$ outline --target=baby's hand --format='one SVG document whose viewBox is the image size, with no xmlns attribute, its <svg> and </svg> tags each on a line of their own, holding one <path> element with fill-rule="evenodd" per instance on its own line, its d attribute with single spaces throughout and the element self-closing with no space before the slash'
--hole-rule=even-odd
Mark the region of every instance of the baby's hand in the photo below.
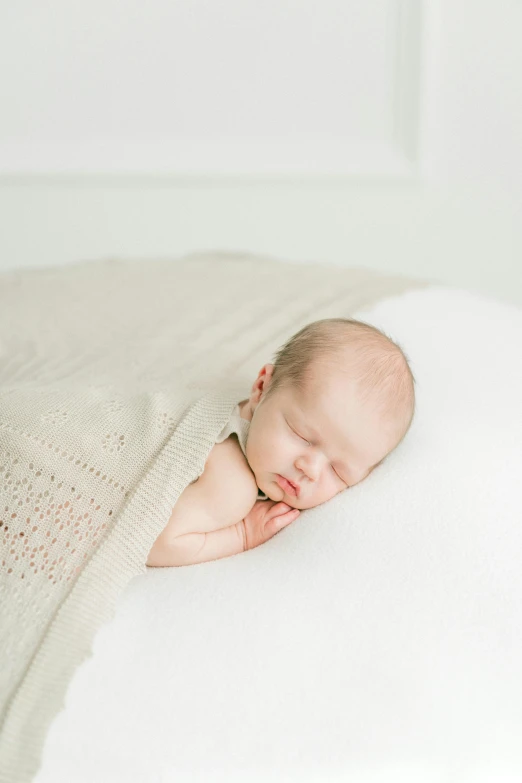
<svg viewBox="0 0 522 783">
<path fill-rule="evenodd" d="M 267 500 L 258 500 L 239 525 L 244 535 L 244 550 L 252 549 L 272 538 L 275 534 L 295 520 L 300 515 L 300 510 L 293 508 L 286 503 Z"/>
</svg>

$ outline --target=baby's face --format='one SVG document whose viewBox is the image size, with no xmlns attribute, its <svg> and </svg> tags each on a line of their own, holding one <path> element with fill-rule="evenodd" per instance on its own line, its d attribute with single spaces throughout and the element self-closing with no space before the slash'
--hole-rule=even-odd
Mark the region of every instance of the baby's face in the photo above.
<svg viewBox="0 0 522 783">
<path fill-rule="evenodd" d="M 247 417 L 248 404 L 244 406 L 245 416 L 251 420 L 246 447 L 246 456 L 259 488 L 272 500 L 284 502 L 298 509 L 311 508 L 323 503 L 338 493 L 362 481 L 385 457 L 395 446 L 394 438 L 368 405 L 364 406 L 359 402 L 354 385 L 345 376 L 331 378 L 316 383 L 303 396 L 289 388 L 279 390 L 266 400 L 263 393 L 257 404 L 250 399 L 250 412 Z M 293 494 L 281 477 L 298 485 L 298 495 Z M 267 367 L 269 376 L 273 365 L 265 365 L 259 377 Z"/>
</svg>

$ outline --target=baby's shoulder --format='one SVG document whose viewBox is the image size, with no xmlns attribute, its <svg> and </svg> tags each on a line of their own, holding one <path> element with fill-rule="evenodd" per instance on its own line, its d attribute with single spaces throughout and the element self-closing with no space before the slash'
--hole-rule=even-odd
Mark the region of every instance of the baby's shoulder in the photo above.
<svg viewBox="0 0 522 783">
<path fill-rule="evenodd" d="M 257 495 L 257 486 L 254 475 L 242 450 L 237 437 L 236 433 L 233 433 L 220 443 L 215 443 L 208 456 L 205 465 L 205 471 L 209 471 L 217 475 L 221 478 L 225 478 L 231 470 L 235 479 L 240 478 L 242 484 L 248 485 L 251 491 Z"/>
<path fill-rule="evenodd" d="M 197 480 L 206 485 L 208 490 L 212 494 L 217 506 L 221 504 L 225 510 L 226 518 L 230 519 L 230 502 L 240 513 L 238 519 L 246 515 L 258 498 L 258 489 L 254 475 L 240 446 L 236 435 L 234 433 L 221 442 L 214 444 L 208 456 L 203 475 Z"/>
</svg>

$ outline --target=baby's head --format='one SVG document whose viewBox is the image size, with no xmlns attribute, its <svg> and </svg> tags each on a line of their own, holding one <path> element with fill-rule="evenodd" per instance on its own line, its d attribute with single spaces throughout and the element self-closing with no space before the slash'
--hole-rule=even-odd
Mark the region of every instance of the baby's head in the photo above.
<svg viewBox="0 0 522 783">
<path fill-rule="evenodd" d="M 274 363 L 264 365 L 254 383 L 250 397 L 243 405 L 241 414 L 251 422 L 246 447 L 246 456 L 260 489 L 273 501 L 282 501 L 301 510 L 317 506 L 345 489 L 362 481 L 403 439 L 410 427 L 415 409 L 414 378 L 406 358 L 400 347 L 377 328 L 359 321 L 343 318 L 332 318 L 312 322 L 295 334 L 276 353 Z M 298 485 L 298 495 L 292 494 L 280 476 Z"/>
</svg>

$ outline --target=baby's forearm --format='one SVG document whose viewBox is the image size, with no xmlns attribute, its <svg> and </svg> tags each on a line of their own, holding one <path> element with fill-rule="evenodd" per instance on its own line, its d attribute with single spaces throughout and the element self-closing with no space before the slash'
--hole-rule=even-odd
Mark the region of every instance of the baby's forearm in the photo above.
<svg viewBox="0 0 522 783">
<path fill-rule="evenodd" d="M 172 542 L 168 557 L 169 565 L 178 566 L 196 564 L 228 557 L 243 552 L 246 547 L 246 539 L 243 519 L 238 523 L 209 532 L 201 533 L 189 533 L 176 537 Z"/>
</svg>

